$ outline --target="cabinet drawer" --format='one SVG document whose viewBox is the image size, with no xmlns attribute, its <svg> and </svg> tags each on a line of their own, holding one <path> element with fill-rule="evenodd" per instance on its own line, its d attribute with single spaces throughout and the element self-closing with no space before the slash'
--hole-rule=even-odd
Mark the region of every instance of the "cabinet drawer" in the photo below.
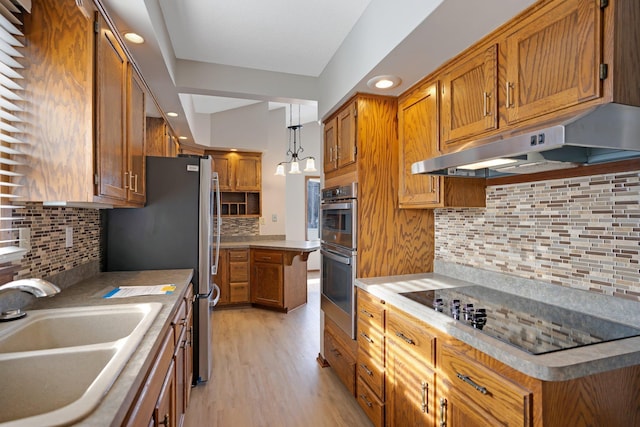
<svg viewBox="0 0 640 427">
<path fill-rule="evenodd" d="M 384 332 L 385 328 L 385 308 L 382 302 L 366 292 L 358 288 L 357 313 L 357 318 L 362 321 L 374 327 L 380 332 Z"/>
<path fill-rule="evenodd" d="M 383 368 L 369 357 L 369 355 L 360 350 L 358 354 L 356 370 L 357 368 L 358 377 L 362 379 L 376 395 L 382 401 L 384 401 L 384 393 L 385 373 Z"/>
<path fill-rule="evenodd" d="M 372 358 L 374 362 L 384 366 L 384 353 L 385 349 L 384 344 L 384 335 L 380 332 L 376 330 L 376 328 L 362 321 L 358 321 L 357 341 L 359 350 L 364 352 Z"/>
<path fill-rule="evenodd" d="M 230 261 L 229 266 L 229 278 L 230 282 L 249 282 L 249 267 L 248 262 L 244 261 L 242 262 L 238 262 Z"/>
<path fill-rule="evenodd" d="M 450 348 L 446 345 L 441 345 L 439 351 L 439 359 L 438 363 L 442 374 L 442 379 L 450 389 L 462 397 L 462 401 L 473 402 L 497 420 L 501 420 L 505 425 L 525 426 L 530 418 L 531 402 L 531 393 L 507 379 L 493 372 L 487 367 Z"/>
<path fill-rule="evenodd" d="M 279 263 L 282 263 L 283 259 L 283 254 L 280 252 L 269 251 L 259 250 L 254 250 L 252 253 L 252 261 L 255 262 Z"/>
<path fill-rule="evenodd" d="M 387 336 L 397 342 L 399 347 L 422 356 L 423 360 L 433 367 L 435 358 L 435 335 L 430 333 L 430 327 L 412 316 L 389 309 L 387 312 Z"/>
<path fill-rule="evenodd" d="M 331 333 L 325 330 L 324 335 L 324 341 L 325 357 L 340 379 L 345 385 L 352 395 L 355 395 L 355 360 L 349 353 L 347 349 L 345 349 L 340 345 L 339 341 L 335 339 Z"/>
<path fill-rule="evenodd" d="M 182 334 L 182 329 L 186 326 L 187 312 L 186 302 L 184 300 L 179 306 L 178 310 L 172 321 L 172 325 L 174 333 L 174 345 L 178 345 L 180 340 L 181 332 Z"/>
<path fill-rule="evenodd" d="M 249 283 L 230 283 L 230 302 L 232 303 L 249 302 L 249 293 L 250 289 L 249 286 Z"/>
<path fill-rule="evenodd" d="M 235 249 L 237 250 L 229 250 L 229 260 L 233 262 L 234 260 L 235 262 L 242 261 L 248 261 L 249 257 L 248 256 L 248 250 L 244 249 L 240 250 Z"/>
<path fill-rule="evenodd" d="M 382 427 L 384 424 L 384 405 L 362 380 L 360 377 L 357 384 L 357 401 L 375 427 Z"/>
</svg>

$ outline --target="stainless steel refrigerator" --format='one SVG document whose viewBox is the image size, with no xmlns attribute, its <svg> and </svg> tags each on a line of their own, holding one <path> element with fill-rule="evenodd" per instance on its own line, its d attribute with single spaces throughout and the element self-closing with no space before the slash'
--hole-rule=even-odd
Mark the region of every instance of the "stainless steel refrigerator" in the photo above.
<svg viewBox="0 0 640 427">
<path fill-rule="evenodd" d="M 107 210 L 106 218 L 106 270 L 111 271 L 154 270 L 163 269 L 194 269 L 193 283 L 196 299 L 194 306 L 194 382 L 207 381 L 212 373 L 210 307 L 216 304 L 220 294 L 218 286 L 212 282 L 212 276 L 216 274 L 219 253 L 220 225 L 220 197 L 217 173 L 212 172 L 210 157 L 186 156 L 177 158 L 159 157 L 146 157 L 146 207 Z"/>
</svg>

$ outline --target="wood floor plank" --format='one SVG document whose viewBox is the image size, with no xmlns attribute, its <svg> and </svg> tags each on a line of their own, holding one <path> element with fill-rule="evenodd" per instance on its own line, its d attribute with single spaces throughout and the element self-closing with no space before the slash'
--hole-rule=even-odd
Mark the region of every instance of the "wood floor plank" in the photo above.
<svg viewBox="0 0 640 427">
<path fill-rule="evenodd" d="M 253 308 L 215 310 L 211 313 L 212 321 L 213 372 L 211 380 L 194 388 L 185 420 L 184 427 L 342 427 L 368 427 L 372 425 L 357 403 L 330 368 L 321 368 L 316 361 L 320 346 L 319 280 L 316 274 L 310 274 L 308 284 L 308 303 L 286 314 Z"/>
</svg>

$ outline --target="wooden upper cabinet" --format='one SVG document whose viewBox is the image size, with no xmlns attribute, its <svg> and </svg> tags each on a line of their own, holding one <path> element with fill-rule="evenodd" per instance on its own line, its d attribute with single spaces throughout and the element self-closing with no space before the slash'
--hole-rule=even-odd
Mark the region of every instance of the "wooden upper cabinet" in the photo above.
<svg viewBox="0 0 640 427">
<path fill-rule="evenodd" d="M 357 101 L 353 101 L 338 114 L 337 121 L 338 131 L 337 160 L 337 167 L 338 169 L 356 162 L 357 146 L 356 138 L 357 136 L 356 122 L 357 112 Z"/>
<path fill-rule="evenodd" d="M 221 191 L 257 192 L 261 192 L 261 172 L 262 168 L 261 159 L 261 154 L 257 153 L 241 152 L 212 152 L 211 154 L 213 161 L 214 171 L 218 173 Z"/>
<path fill-rule="evenodd" d="M 332 117 L 324 123 L 324 172 L 327 173 L 337 171 L 346 166 L 352 165 L 356 163 L 357 155 L 357 100 L 353 100 L 344 106 Z"/>
<path fill-rule="evenodd" d="M 144 86 L 138 74 L 129 65 L 129 97 L 128 120 L 127 134 L 128 146 L 128 195 L 127 199 L 135 203 L 144 204 L 146 200 L 145 183 L 145 143 L 146 131 L 145 102 L 146 94 Z"/>
<path fill-rule="evenodd" d="M 428 82 L 422 84 L 412 91 L 400 97 L 398 103 L 399 170 L 398 204 L 400 208 L 472 207 L 484 207 L 486 202 L 485 183 L 483 179 L 432 176 L 423 174 L 415 175 L 411 174 L 411 165 L 416 162 L 440 155 L 439 147 L 439 87 L 438 82 Z"/>
<path fill-rule="evenodd" d="M 399 99 L 398 104 L 399 163 L 399 207 L 422 207 L 440 203 L 440 187 L 442 178 L 428 175 L 411 175 L 411 167 L 413 163 L 439 155 L 438 148 L 439 131 L 438 108 L 438 82 L 422 85 L 418 89 Z"/>
<path fill-rule="evenodd" d="M 235 191 L 261 191 L 261 157 L 259 154 L 255 155 L 251 154 L 242 154 L 237 157 L 235 169 Z"/>
<path fill-rule="evenodd" d="M 506 39 L 507 52 L 506 65 L 505 92 L 506 119 L 509 124 L 536 117 L 600 97 L 601 93 L 600 68 L 602 53 L 601 43 L 602 13 L 599 3 L 593 0 L 566 0 L 551 2 L 523 20 Z"/>
<path fill-rule="evenodd" d="M 127 196 L 128 177 L 126 159 L 126 124 L 128 62 L 124 52 L 102 16 L 96 14 L 98 24 L 96 39 L 96 112 L 97 126 L 96 133 L 97 195 L 118 200 L 126 200 Z"/>
<path fill-rule="evenodd" d="M 232 182 L 231 159 L 228 154 L 212 154 L 212 158 L 214 163 L 214 171 L 218 173 L 219 183 L 221 191 L 230 191 L 233 189 Z"/>
<path fill-rule="evenodd" d="M 459 150 L 461 145 L 455 142 L 465 138 L 479 135 L 498 128 L 498 117 L 497 108 L 498 102 L 497 45 L 493 44 L 485 49 L 473 52 L 456 63 L 453 69 L 447 71 L 443 77 L 442 98 L 442 140 L 441 149 L 443 153 Z"/>
<path fill-rule="evenodd" d="M 168 152 L 169 140 L 168 126 L 164 119 L 160 117 L 146 117 L 146 129 L 145 154 L 148 156 L 167 157 Z"/>
<path fill-rule="evenodd" d="M 337 169 L 337 120 L 337 116 L 329 120 L 324 125 L 324 173 L 329 172 Z"/>
</svg>

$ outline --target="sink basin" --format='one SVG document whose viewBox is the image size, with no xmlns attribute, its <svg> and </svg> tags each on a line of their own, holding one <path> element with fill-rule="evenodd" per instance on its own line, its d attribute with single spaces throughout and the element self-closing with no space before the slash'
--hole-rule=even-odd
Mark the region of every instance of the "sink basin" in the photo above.
<svg viewBox="0 0 640 427">
<path fill-rule="evenodd" d="M 124 305 L 110 306 L 97 308 L 91 307 L 31 311 L 26 319 L 12 322 L 7 329 L 0 329 L 0 353 L 29 351 L 86 345 L 117 340 L 130 335 L 134 330 L 148 314 L 149 310 L 146 304 L 128 304 Z"/>
<path fill-rule="evenodd" d="M 29 311 L 28 318 L 0 325 L 0 427 L 68 425 L 85 417 L 95 409 L 125 366 L 162 307 L 161 303 L 144 303 Z"/>
</svg>

